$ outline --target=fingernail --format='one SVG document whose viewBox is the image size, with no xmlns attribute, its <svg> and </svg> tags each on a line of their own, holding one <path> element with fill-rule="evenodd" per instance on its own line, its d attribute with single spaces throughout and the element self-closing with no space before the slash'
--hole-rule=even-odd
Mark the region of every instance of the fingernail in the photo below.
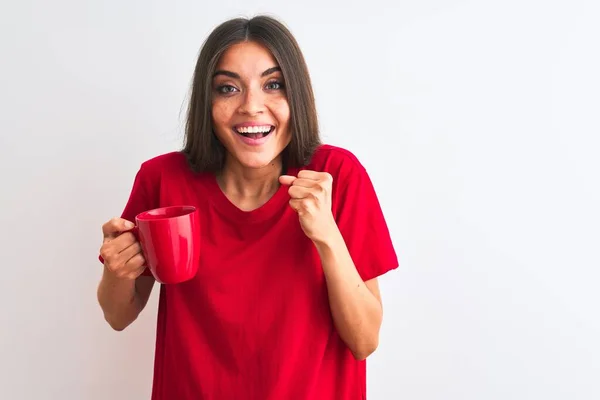
<svg viewBox="0 0 600 400">
<path fill-rule="evenodd" d="M 130 229 L 134 227 L 134 224 L 132 222 L 128 221 L 124 223 L 126 224 L 125 225 L 126 229 Z"/>
</svg>

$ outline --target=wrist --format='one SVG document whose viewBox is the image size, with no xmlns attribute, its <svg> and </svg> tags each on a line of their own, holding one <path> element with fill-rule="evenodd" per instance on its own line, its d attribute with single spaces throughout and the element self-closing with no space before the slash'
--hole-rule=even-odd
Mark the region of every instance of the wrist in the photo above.
<svg viewBox="0 0 600 400">
<path fill-rule="evenodd" d="M 317 239 L 314 239 L 313 242 L 318 251 L 322 255 L 328 252 L 335 251 L 343 241 L 343 238 L 340 231 L 335 223 L 333 223 L 323 236 Z"/>
<path fill-rule="evenodd" d="M 131 277 L 127 275 L 121 274 L 115 271 L 111 271 L 105 264 L 103 274 L 103 279 L 113 286 L 118 285 L 118 286 L 135 284 L 136 279 Z"/>
</svg>

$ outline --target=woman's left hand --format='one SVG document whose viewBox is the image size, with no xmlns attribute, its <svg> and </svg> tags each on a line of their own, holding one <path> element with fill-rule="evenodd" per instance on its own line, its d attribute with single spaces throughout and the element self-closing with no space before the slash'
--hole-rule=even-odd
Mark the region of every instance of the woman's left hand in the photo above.
<svg viewBox="0 0 600 400">
<path fill-rule="evenodd" d="M 317 243 L 324 242 L 334 231 L 337 227 L 332 212 L 332 203 L 331 199 L 333 178 L 328 172 L 319 172 L 304 170 L 299 172 L 297 177 L 286 175 L 281 176 L 279 180 L 281 184 L 290 186 L 288 191 L 291 198 L 289 203 L 292 208 L 298 213 L 301 226 L 304 232 L 313 242 Z"/>
</svg>

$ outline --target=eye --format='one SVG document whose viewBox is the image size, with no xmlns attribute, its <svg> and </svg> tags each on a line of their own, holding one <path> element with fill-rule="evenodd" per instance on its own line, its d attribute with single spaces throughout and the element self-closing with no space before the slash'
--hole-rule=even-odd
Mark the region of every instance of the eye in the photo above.
<svg viewBox="0 0 600 400">
<path fill-rule="evenodd" d="M 265 87 L 268 90 L 280 90 L 284 89 L 284 85 L 282 82 L 278 81 L 271 81 L 267 83 Z"/>
<path fill-rule="evenodd" d="M 216 91 L 220 94 L 229 94 L 234 92 L 238 89 L 231 85 L 220 85 L 216 87 Z"/>
</svg>

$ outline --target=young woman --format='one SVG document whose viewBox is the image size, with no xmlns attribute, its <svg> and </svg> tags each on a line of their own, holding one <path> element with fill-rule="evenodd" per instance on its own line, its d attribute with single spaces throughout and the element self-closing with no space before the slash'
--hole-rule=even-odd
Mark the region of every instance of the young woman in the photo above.
<svg viewBox="0 0 600 400">
<path fill-rule="evenodd" d="M 185 283 L 160 286 L 152 400 L 244 399 L 271 400 L 357 400 L 366 398 L 366 357 L 376 350 L 383 313 L 377 277 L 399 266 L 380 205 L 367 172 L 352 152 L 320 142 L 315 104 L 309 74 L 297 42 L 283 24 L 269 17 L 261 16 L 249 20 L 236 19 L 220 24 L 204 42 L 195 70 L 183 151 L 164 154 L 144 162 L 137 173 L 129 199 L 122 214 L 103 225 L 104 240 L 100 251 L 106 263 L 98 291 L 98 299 L 109 325 L 120 331 L 133 322 L 145 306 L 155 281 L 145 267 L 140 245 L 131 233 L 120 233 L 130 227 L 137 213 L 162 206 L 190 204 L 199 208 L 203 228 L 201 261 L 196 277 Z"/>
</svg>

